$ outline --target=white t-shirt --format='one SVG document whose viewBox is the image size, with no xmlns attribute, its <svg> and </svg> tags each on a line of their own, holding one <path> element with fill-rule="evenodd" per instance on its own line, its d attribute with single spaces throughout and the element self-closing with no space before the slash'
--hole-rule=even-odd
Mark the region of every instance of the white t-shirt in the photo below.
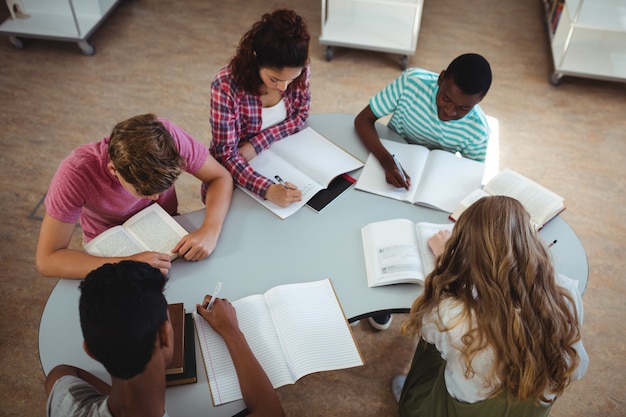
<svg viewBox="0 0 626 417">
<path fill-rule="evenodd" d="M 287 111 L 285 103 L 282 98 L 277 104 L 271 107 L 262 107 L 262 122 L 261 131 L 265 130 L 265 129 L 281 122 L 285 120 L 287 115 Z"/>
<path fill-rule="evenodd" d="M 46 412 L 46 417 L 113 417 L 108 408 L 108 396 L 101 393 L 93 386 L 80 378 L 71 375 L 67 375 L 58 379 L 55 383 L 52 389 L 47 403 Z M 167 410 L 163 417 L 168 417 Z"/>
<path fill-rule="evenodd" d="M 463 312 L 463 306 L 458 300 L 447 298 L 439 303 L 438 308 L 442 314 L 440 318 L 436 310 L 423 318 L 422 338 L 427 342 L 435 345 L 446 363 L 444 375 L 448 393 L 454 398 L 462 402 L 473 403 L 487 399 L 489 394 L 501 381 L 488 379 L 494 359 L 494 353 L 491 347 L 486 348 L 475 355 L 472 362 L 472 367 L 475 372 L 471 377 L 465 378 L 465 359 L 462 354 L 463 345 L 460 338 L 468 331 L 470 324 L 473 320 L 462 319 L 457 326 L 443 333 L 440 329 L 450 327 L 459 320 Z M 583 308 L 581 296 L 578 292 L 576 281 L 562 275 L 557 275 L 556 280 L 558 285 L 568 290 L 574 300 L 579 322 L 582 326 L 583 316 Z M 581 339 L 574 346 L 580 358 L 580 362 L 577 368 L 571 376 L 572 381 L 580 379 L 586 371 L 589 360 Z M 552 399 L 554 395 L 547 391 L 545 395 L 547 399 Z"/>
</svg>

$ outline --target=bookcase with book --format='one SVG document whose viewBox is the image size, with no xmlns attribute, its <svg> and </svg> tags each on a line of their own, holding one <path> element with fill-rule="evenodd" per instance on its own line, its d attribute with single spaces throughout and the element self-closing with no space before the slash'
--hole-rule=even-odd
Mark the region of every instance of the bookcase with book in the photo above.
<svg viewBox="0 0 626 417">
<path fill-rule="evenodd" d="M 576 76 L 621 81 L 626 80 L 626 15 L 626 0 L 542 0 L 545 10 L 547 32 L 548 31 L 554 66 L 554 71 L 551 75 L 550 82 L 555 86 L 559 84 L 563 76 Z"/>
</svg>

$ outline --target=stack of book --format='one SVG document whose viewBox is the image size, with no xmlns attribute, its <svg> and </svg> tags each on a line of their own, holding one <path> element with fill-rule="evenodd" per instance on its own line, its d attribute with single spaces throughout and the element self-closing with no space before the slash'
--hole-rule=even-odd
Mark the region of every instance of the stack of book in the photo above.
<svg viewBox="0 0 626 417">
<path fill-rule="evenodd" d="M 197 381 L 195 346 L 195 334 L 192 313 L 186 313 L 184 307 L 184 303 L 168 304 L 169 312 L 174 334 L 174 351 L 172 361 L 169 367 L 166 371 L 166 386 L 172 386 L 185 384 L 196 383 Z"/>
</svg>

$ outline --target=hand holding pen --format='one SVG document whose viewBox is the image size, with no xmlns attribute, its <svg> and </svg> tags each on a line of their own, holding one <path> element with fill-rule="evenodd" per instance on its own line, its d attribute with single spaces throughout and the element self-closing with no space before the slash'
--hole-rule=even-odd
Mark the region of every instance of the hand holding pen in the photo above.
<svg viewBox="0 0 626 417">
<path fill-rule="evenodd" d="M 235 310 L 231 303 L 226 299 L 217 297 L 222 284 L 221 282 L 218 282 L 215 290 L 212 295 L 206 295 L 203 300 L 202 304 L 197 304 L 196 309 L 198 314 L 203 317 L 216 332 L 225 338 L 230 334 L 237 331 L 238 327 L 238 323 Z"/>
<path fill-rule="evenodd" d="M 392 177 L 394 181 L 390 182 L 389 179 L 389 175 L 387 175 L 387 182 L 397 187 L 399 182 L 399 186 L 404 188 L 408 190 L 410 186 L 410 179 L 403 169 L 400 163 L 394 154 L 392 154 L 392 158 L 394 162 L 396 170 L 399 172 L 400 176 L 399 178 L 393 171 L 393 177 Z"/>
<path fill-rule="evenodd" d="M 294 202 L 302 200 L 302 192 L 298 189 L 296 185 L 289 182 L 285 182 L 279 175 L 275 175 L 274 178 L 277 182 L 269 187 L 266 192 L 265 198 L 281 207 L 287 207 Z"/>
</svg>

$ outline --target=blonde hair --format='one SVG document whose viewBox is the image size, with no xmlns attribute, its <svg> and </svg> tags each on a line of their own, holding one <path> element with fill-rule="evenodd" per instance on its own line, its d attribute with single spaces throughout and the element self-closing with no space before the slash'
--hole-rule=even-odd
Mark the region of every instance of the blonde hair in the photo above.
<svg viewBox="0 0 626 417">
<path fill-rule="evenodd" d="M 517 200 L 502 196 L 482 197 L 460 216 L 442 253 L 437 259 L 435 270 L 425 279 L 424 292 L 413 303 L 408 320 L 401 326 L 404 335 L 420 335 L 424 317 L 435 310 L 444 298 L 453 298 L 463 304 L 466 319 L 476 323 L 461 339 L 466 367 L 466 377 L 473 376 L 472 360 L 477 353 L 488 346 L 492 348 L 495 356 L 489 380 L 499 379 L 500 385 L 494 388 L 491 395 L 506 391 L 509 397 L 522 401 L 533 399 L 537 402 L 552 402 L 543 395 L 547 391 L 559 396 L 570 383 L 570 377 L 580 360 L 573 344 L 580 340 L 580 327 L 574 301 L 567 291 L 556 284 L 554 268 L 546 245 L 540 240 L 525 209 Z"/>
</svg>

